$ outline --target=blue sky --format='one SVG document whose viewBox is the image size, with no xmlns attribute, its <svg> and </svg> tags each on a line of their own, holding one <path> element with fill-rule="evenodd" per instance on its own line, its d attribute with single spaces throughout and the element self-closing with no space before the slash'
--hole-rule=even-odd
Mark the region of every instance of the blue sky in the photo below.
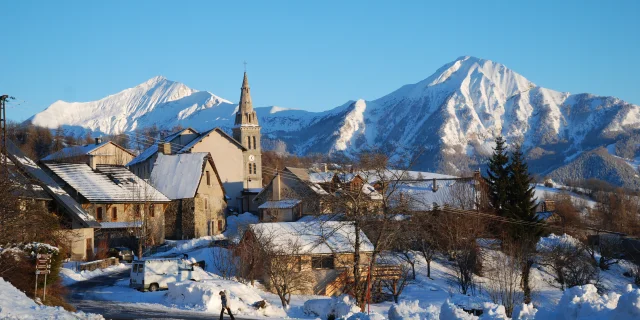
<svg viewBox="0 0 640 320">
<path fill-rule="evenodd" d="M 632 103 L 640 104 L 640 1 L 448 1 L 440 3 L 428 1 L 245 1 L 77 1 L 3 1 L 0 5 L 0 37 L 5 45 L 0 50 L 0 92 L 16 96 L 8 113 L 9 119 L 24 120 L 57 100 L 74 101 L 95 100 L 133 86 L 159 75 L 237 102 L 242 79 L 243 61 L 247 61 L 253 100 L 256 106 L 278 106 L 318 111 L 336 107 L 351 99 L 376 99 L 404 85 L 422 80 L 444 64 L 464 55 L 470 55 L 502 63 L 539 85 L 557 90 L 615 96 Z"/>
</svg>

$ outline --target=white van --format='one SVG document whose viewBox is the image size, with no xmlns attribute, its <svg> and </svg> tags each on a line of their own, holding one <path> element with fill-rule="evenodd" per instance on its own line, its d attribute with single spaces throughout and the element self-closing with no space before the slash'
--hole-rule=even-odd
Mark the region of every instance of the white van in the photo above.
<svg viewBox="0 0 640 320">
<path fill-rule="evenodd" d="M 168 289 L 167 283 L 186 281 L 195 281 L 199 280 L 194 270 L 193 263 L 179 258 L 166 258 L 164 259 L 147 259 L 140 261 L 134 261 L 130 275 L 130 286 L 139 290 L 144 291 L 148 290 L 152 292 L 161 289 Z"/>
</svg>

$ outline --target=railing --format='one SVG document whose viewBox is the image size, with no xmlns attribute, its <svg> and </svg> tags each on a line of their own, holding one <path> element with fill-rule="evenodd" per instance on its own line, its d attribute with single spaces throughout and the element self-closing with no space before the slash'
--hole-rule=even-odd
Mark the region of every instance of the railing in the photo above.
<svg viewBox="0 0 640 320">
<path fill-rule="evenodd" d="M 355 278 L 352 271 L 352 268 L 344 268 L 344 271 L 338 275 L 335 279 L 326 285 L 325 290 L 325 295 L 330 296 L 334 295 L 336 293 L 340 293 L 346 285 L 354 281 Z M 402 271 L 400 265 L 388 265 L 377 265 L 373 267 L 371 274 L 374 280 L 398 280 L 402 275 Z M 366 281 L 369 271 L 369 266 L 359 266 L 360 275 L 361 281 Z"/>
</svg>

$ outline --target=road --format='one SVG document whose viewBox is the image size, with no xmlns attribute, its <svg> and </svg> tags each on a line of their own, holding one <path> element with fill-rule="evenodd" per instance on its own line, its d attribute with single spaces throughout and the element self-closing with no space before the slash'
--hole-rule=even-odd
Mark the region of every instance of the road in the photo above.
<svg viewBox="0 0 640 320">
<path fill-rule="evenodd" d="M 218 314 L 192 311 L 186 311 L 164 308 L 154 308 L 146 304 L 142 306 L 130 303 L 122 303 L 114 301 L 110 301 L 100 300 L 99 297 L 91 293 L 95 288 L 114 286 L 118 281 L 128 278 L 129 274 L 129 270 L 97 277 L 87 280 L 78 282 L 68 287 L 69 291 L 67 301 L 79 310 L 84 312 L 101 314 L 107 319 L 168 319 L 209 320 L 217 318 Z M 236 316 L 235 319 L 244 319 Z M 229 319 L 226 314 L 224 319 Z"/>
</svg>

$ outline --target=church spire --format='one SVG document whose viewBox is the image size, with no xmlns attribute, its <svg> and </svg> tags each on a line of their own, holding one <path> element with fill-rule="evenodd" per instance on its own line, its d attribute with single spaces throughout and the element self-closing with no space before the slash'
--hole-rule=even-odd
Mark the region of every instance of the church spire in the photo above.
<svg viewBox="0 0 640 320">
<path fill-rule="evenodd" d="M 243 83 L 241 89 L 241 93 L 239 105 L 238 110 L 235 121 L 235 126 L 250 125 L 258 125 L 257 115 L 253 109 L 249 86 L 248 79 L 246 71 L 244 73 Z"/>
</svg>

